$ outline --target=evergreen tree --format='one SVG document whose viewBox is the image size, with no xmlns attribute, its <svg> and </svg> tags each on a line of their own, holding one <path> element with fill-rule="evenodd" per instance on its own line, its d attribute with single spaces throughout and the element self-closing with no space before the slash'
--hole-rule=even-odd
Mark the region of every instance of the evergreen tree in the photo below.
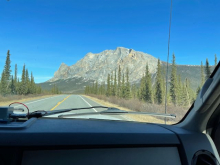
<svg viewBox="0 0 220 165">
<path fill-rule="evenodd" d="M 26 75 L 25 64 L 24 64 L 22 72 L 21 82 L 20 87 L 20 94 L 25 95 L 27 92 L 26 79 Z"/>
<path fill-rule="evenodd" d="M 162 85 L 162 81 L 161 68 L 160 60 L 158 58 L 157 70 L 156 77 L 156 81 L 155 86 L 156 84 L 155 89 L 155 99 L 156 103 L 161 104 L 163 103 L 163 92 L 162 87 L 163 89 Z"/>
<path fill-rule="evenodd" d="M 215 53 L 215 68 L 217 65 L 217 55 Z"/>
<path fill-rule="evenodd" d="M 187 77 L 185 80 L 184 89 L 183 87 L 184 92 L 183 90 L 184 94 L 184 104 L 182 105 L 186 106 L 190 106 L 190 96 L 189 92 L 190 88 L 189 83 Z"/>
<path fill-rule="evenodd" d="M 35 83 L 34 80 L 33 73 L 31 71 L 31 75 L 30 86 L 30 93 L 32 94 L 36 93 Z"/>
<path fill-rule="evenodd" d="M 25 74 L 25 82 L 27 90 L 26 88 L 26 94 L 30 94 L 30 87 L 31 89 L 30 84 L 30 80 L 29 76 L 28 69 L 26 69 Z"/>
<path fill-rule="evenodd" d="M 4 70 L 3 71 L 1 77 L 1 94 L 2 96 L 6 96 L 7 94 L 7 82 Z"/>
<path fill-rule="evenodd" d="M 200 72 L 201 76 L 201 82 L 200 87 L 202 87 L 205 81 L 204 68 L 202 61 L 201 62 L 201 72 L 200 70 L 201 74 Z"/>
<path fill-rule="evenodd" d="M 136 85 L 133 84 L 131 87 L 131 97 L 133 98 L 137 98 L 137 89 Z"/>
<path fill-rule="evenodd" d="M 108 74 L 107 81 L 107 87 L 106 96 L 110 96 L 111 91 L 110 86 L 110 74 Z"/>
<path fill-rule="evenodd" d="M 118 75 L 118 83 L 117 92 L 117 96 L 120 97 L 121 91 L 121 69 L 119 64 Z"/>
<path fill-rule="evenodd" d="M 4 72 L 6 80 L 9 81 L 10 80 L 11 68 L 10 52 L 10 50 L 8 50 L 7 53 L 6 62 L 5 63 L 4 70 L 5 74 Z"/>
<path fill-rule="evenodd" d="M 95 85 L 94 94 L 96 94 L 97 96 L 98 92 L 98 82 L 96 81 Z"/>
<path fill-rule="evenodd" d="M 114 80 L 114 85 L 113 90 L 114 88 L 113 92 L 113 96 L 116 96 L 117 88 L 117 80 L 116 71 L 115 69 Z"/>
<path fill-rule="evenodd" d="M 113 73 L 112 71 L 110 78 L 110 90 L 111 88 L 110 95 L 113 96 L 114 94 L 114 88 L 113 77 Z"/>
<path fill-rule="evenodd" d="M 146 67 L 145 76 L 145 95 L 144 93 L 145 96 L 144 97 L 146 102 L 153 103 L 152 89 L 152 85 L 151 74 L 149 72 L 149 68 L 147 63 Z"/>
<path fill-rule="evenodd" d="M 13 75 L 11 79 L 10 90 L 11 90 L 11 94 L 16 94 L 15 82 L 13 77 Z"/>
<path fill-rule="evenodd" d="M 14 78 L 15 92 L 16 95 L 17 93 L 18 88 L 17 85 L 17 80 L 18 82 L 17 77 L 17 64 L 15 64 Z"/>
<path fill-rule="evenodd" d="M 6 92 L 5 93 L 4 95 L 9 94 L 11 92 L 10 89 L 10 85 L 11 81 L 10 83 L 11 79 L 10 81 L 11 75 L 11 66 L 10 53 L 10 49 L 9 51 L 8 49 L 5 63 L 4 70 L 4 76 L 3 80 L 6 81 L 6 88 L 2 90 Z"/>
<path fill-rule="evenodd" d="M 184 92 L 183 90 L 184 86 L 181 81 L 181 76 L 180 73 L 177 77 L 178 80 L 176 94 L 176 104 L 174 105 L 182 105 L 183 102 Z"/>
<path fill-rule="evenodd" d="M 172 67 L 170 82 L 170 92 L 171 100 L 174 105 L 177 105 L 177 96 L 178 98 L 177 93 L 178 88 L 177 79 L 177 69 L 175 61 L 175 54 L 173 54 Z"/>
<path fill-rule="evenodd" d="M 206 62 L 205 71 L 206 75 L 206 79 L 208 79 L 211 74 L 211 71 L 208 59 L 207 57 Z"/>
<path fill-rule="evenodd" d="M 144 74 L 143 73 L 142 79 L 141 77 L 139 92 L 138 96 L 139 100 L 145 101 L 146 99 L 145 100 L 146 88 L 146 78 Z"/>
<path fill-rule="evenodd" d="M 129 71 L 127 67 L 126 69 L 126 79 L 125 92 L 125 98 L 128 99 L 131 97 L 130 88 L 129 75 Z"/>
<path fill-rule="evenodd" d="M 124 73 L 122 77 L 121 91 L 121 97 L 124 98 L 127 96 L 124 94 L 126 94 L 125 91 L 125 78 Z"/>
</svg>

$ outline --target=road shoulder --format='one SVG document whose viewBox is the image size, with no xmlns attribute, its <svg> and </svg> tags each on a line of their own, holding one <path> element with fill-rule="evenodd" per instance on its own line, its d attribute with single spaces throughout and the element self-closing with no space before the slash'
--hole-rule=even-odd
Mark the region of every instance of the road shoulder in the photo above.
<svg viewBox="0 0 220 165">
<path fill-rule="evenodd" d="M 130 119 L 130 121 L 142 122 L 151 123 L 157 123 L 164 124 L 164 120 L 159 119 L 152 116 L 142 115 L 126 115 L 126 118 Z M 97 98 L 85 95 L 81 95 L 88 98 L 89 99 L 94 100 L 92 101 L 96 102 L 101 105 L 109 107 L 114 107 L 122 110 L 129 111 L 133 111 L 127 108 L 122 107 L 118 105 L 110 103 L 111 102 L 107 102 L 103 100 L 97 99 Z"/>
</svg>

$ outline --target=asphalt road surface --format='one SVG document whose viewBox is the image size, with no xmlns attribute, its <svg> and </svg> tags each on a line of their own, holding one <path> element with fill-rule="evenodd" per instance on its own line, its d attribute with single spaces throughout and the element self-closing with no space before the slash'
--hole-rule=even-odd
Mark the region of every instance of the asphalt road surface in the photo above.
<svg viewBox="0 0 220 165">
<path fill-rule="evenodd" d="M 39 110 L 51 111 L 55 110 L 73 108 L 78 108 L 95 106 L 99 106 L 101 105 L 97 103 L 86 97 L 79 95 L 60 95 L 56 96 L 48 97 L 46 98 L 33 100 L 25 102 L 21 102 L 23 103 L 28 106 L 28 107 L 30 111 L 31 112 Z M 118 120 L 128 120 L 128 118 L 120 116 L 121 115 L 89 115 L 85 116 L 75 116 L 70 118 L 94 118 L 99 119 Z M 63 114 L 76 113 L 94 112 L 98 112 L 107 109 L 101 108 L 91 108 L 93 109 L 88 109 L 73 111 L 66 113 Z M 26 111 L 26 108 L 22 105 L 15 104 L 12 106 L 19 108 L 24 108 Z"/>
</svg>

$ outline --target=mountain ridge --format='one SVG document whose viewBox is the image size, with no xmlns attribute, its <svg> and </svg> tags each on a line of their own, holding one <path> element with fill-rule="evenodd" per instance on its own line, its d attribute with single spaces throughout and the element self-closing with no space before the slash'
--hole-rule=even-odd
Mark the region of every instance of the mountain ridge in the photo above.
<svg viewBox="0 0 220 165">
<path fill-rule="evenodd" d="M 126 72 L 126 68 L 130 69 L 129 70 L 129 76 L 130 82 L 134 84 L 138 84 L 145 71 L 146 64 L 150 65 L 149 66 L 149 70 L 152 75 L 154 82 L 157 66 L 158 58 L 155 57 L 149 54 L 122 47 L 118 47 L 114 50 L 105 50 L 99 53 L 94 53 L 90 52 L 85 55 L 82 59 L 78 61 L 74 64 L 70 66 L 66 65 L 65 63 L 61 63 L 59 69 L 54 73 L 54 77 L 44 83 L 40 83 L 43 89 L 50 89 L 52 84 L 56 84 L 62 91 L 67 91 L 78 90 L 83 91 L 84 87 L 96 81 L 99 83 L 106 82 L 108 74 L 110 74 L 118 70 L 119 64 L 122 70 L 122 74 Z M 196 89 L 200 83 L 200 65 L 186 65 L 177 65 L 177 74 L 181 75 L 182 82 L 187 78 L 188 78 L 193 89 Z M 162 61 L 161 60 L 162 68 L 165 72 L 166 69 L 166 62 Z M 168 67 L 170 76 L 171 70 L 171 64 L 169 63 Z"/>
<path fill-rule="evenodd" d="M 53 78 L 49 80 L 48 81 L 48 82 L 52 82 L 61 79 L 65 79 L 77 77 L 83 77 L 87 79 L 94 79 L 98 81 L 100 83 L 106 80 L 107 78 L 108 73 L 110 73 L 116 70 L 117 70 L 119 65 L 124 73 L 125 73 L 126 68 L 128 68 L 130 72 L 130 77 L 132 82 L 137 80 L 141 78 L 144 72 L 147 62 L 149 66 L 150 73 L 155 73 L 156 71 L 157 61 L 158 59 L 149 54 L 122 47 L 118 47 L 114 50 L 105 50 L 99 53 L 92 53 L 90 52 L 85 55 L 82 59 L 78 61 L 74 64 L 70 66 L 65 65 L 67 64 L 62 63 L 58 70 L 55 73 Z"/>
</svg>

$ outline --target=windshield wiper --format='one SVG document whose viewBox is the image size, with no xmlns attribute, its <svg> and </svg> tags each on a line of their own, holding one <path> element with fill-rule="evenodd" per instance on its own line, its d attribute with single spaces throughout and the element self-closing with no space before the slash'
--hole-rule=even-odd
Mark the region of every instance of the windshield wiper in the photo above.
<svg viewBox="0 0 220 165">
<path fill-rule="evenodd" d="M 90 107 L 76 108 L 65 109 L 59 110 L 47 111 L 41 110 L 35 111 L 29 114 L 28 118 L 36 117 L 40 117 L 52 115 L 61 113 L 73 111 L 78 110 L 86 109 L 101 108 L 107 108 L 109 107 L 101 106 L 94 106 Z"/>
<path fill-rule="evenodd" d="M 176 115 L 172 114 L 164 114 L 156 113 L 142 112 L 138 112 L 126 111 L 115 108 L 108 108 L 108 109 L 103 111 L 97 112 L 91 112 L 79 113 L 67 114 L 59 115 L 58 118 L 62 118 L 67 117 L 75 116 L 92 115 L 120 115 L 130 114 L 143 115 L 156 116 L 161 117 L 172 118 L 176 118 Z"/>
</svg>

